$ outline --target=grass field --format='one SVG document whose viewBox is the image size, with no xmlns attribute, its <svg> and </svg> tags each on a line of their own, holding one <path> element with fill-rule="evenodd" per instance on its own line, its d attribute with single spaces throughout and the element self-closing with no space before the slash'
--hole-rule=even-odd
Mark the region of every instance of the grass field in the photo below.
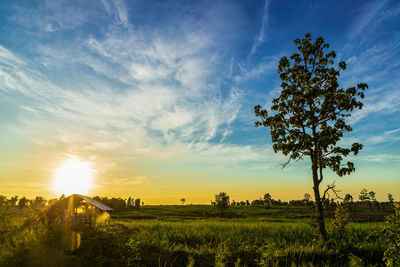
<svg viewBox="0 0 400 267">
<path fill-rule="evenodd" d="M 363 212 L 373 218 L 374 222 L 366 222 L 361 216 L 361 222 L 357 222 L 357 212 L 354 220 L 349 224 L 342 237 L 330 230 L 331 239 L 326 244 L 317 240 L 314 229 L 310 226 L 312 207 L 276 207 L 269 209 L 253 206 L 239 206 L 229 207 L 221 218 L 214 206 L 204 205 L 184 205 L 180 206 L 145 206 L 138 209 L 113 213 L 110 225 L 103 227 L 90 228 L 82 231 L 82 242 L 80 248 L 74 251 L 66 251 L 62 244 L 66 243 L 65 230 L 62 226 L 45 227 L 37 220 L 31 220 L 27 223 L 27 218 L 35 218 L 35 212 L 28 210 L 22 212 L 16 209 L 2 210 L 1 235 L 0 266 L 86 266 L 366 266 L 383 266 L 383 253 L 387 248 L 383 232 L 386 224 L 373 217 L 374 212 L 381 216 L 379 211 Z M 328 230 L 331 228 L 327 218 Z"/>
</svg>

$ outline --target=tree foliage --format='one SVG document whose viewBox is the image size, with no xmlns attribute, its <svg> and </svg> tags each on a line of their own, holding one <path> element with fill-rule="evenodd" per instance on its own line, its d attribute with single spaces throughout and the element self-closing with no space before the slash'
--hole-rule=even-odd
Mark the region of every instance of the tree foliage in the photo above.
<svg viewBox="0 0 400 267">
<path fill-rule="evenodd" d="M 222 216 L 224 211 L 224 210 L 228 208 L 229 204 L 229 201 L 230 197 L 224 192 L 220 192 L 219 194 L 215 195 L 215 205 L 220 212 Z"/>
<path fill-rule="evenodd" d="M 359 99 L 364 98 L 364 90 L 369 87 L 364 83 L 360 83 L 356 86 L 345 89 L 339 88 L 338 79 L 341 70 L 345 70 L 347 65 L 343 60 L 338 65 L 338 71 L 333 66 L 336 55 L 333 50 L 327 53 L 325 51 L 329 46 L 322 37 L 318 37 L 314 43 L 311 42 L 311 35 L 307 33 L 304 40 L 296 39 L 294 42 L 301 54 L 295 53 L 290 58 L 282 57 L 279 63 L 278 71 L 280 75 L 282 92 L 279 97 L 273 100 L 271 110 L 274 114 L 270 115 L 259 105 L 255 107 L 256 116 L 260 117 L 262 121 L 257 121 L 254 125 L 269 127 L 275 152 L 280 151 L 294 160 L 307 156 L 315 158 L 319 168 L 329 167 L 340 176 L 351 173 L 355 170 L 353 162 L 348 162 L 345 166 L 341 165 L 343 158 L 352 153 L 356 155 L 363 146 L 358 143 L 353 143 L 349 149 L 338 146 L 338 141 L 342 138 L 344 133 L 352 131 L 351 126 L 344 120 L 351 116 L 350 112 L 356 109 L 361 109 L 364 105 Z"/>
<path fill-rule="evenodd" d="M 27 199 L 25 198 L 27 197 L 23 197 L 19 200 L 18 205 L 20 209 L 22 209 L 28 206 L 28 202 L 29 203 Z"/>
<path fill-rule="evenodd" d="M 265 205 L 269 208 L 270 208 L 272 200 L 272 198 L 270 194 L 268 193 L 264 194 L 264 197 L 263 197 Z"/>
<path fill-rule="evenodd" d="M 384 252 L 384 259 L 387 266 L 400 266 L 400 252 L 399 254 L 400 248 L 400 204 L 395 203 L 395 213 L 387 218 L 386 225 L 385 233 L 386 241 L 388 245 L 388 249 Z"/>
<path fill-rule="evenodd" d="M 353 202 L 353 196 L 350 194 L 346 194 L 343 200 L 343 202 L 347 204 Z"/>
<path fill-rule="evenodd" d="M 370 197 L 367 190 L 366 189 L 362 189 L 364 190 L 360 191 L 359 198 L 359 200 L 365 202 L 365 201 L 369 201 L 370 199 Z"/>
<path fill-rule="evenodd" d="M 269 111 L 259 105 L 255 106 L 255 115 L 261 119 L 255 122 L 255 126 L 269 127 L 274 151 L 280 152 L 289 157 L 287 164 L 292 160 L 300 160 L 305 156 L 310 157 L 312 166 L 315 200 L 318 206 L 319 218 L 321 235 L 326 236 L 325 226 L 323 224 L 323 209 L 321 203 L 325 199 L 320 199 L 319 186 L 323 179 L 323 169 L 327 167 L 331 169 L 340 176 L 352 173 L 355 169 L 353 162 L 349 161 L 343 164 L 344 158 L 351 154 L 357 155 L 362 148 L 362 144 L 354 143 L 348 148 L 340 146 L 339 142 L 345 133 L 353 130 L 346 120 L 350 116 L 352 111 L 363 108 L 364 90 L 368 88 L 367 84 L 358 82 L 357 86 L 344 89 L 339 87 L 338 77 L 346 68 L 346 63 L 342 61 L 335 65 L 334 61 L 336 54 L 333 50 L 327 51 L 329 44 L 325 43 L 323 38 L 319 37 L 313 42 L 309 32 L 303 40 L 295 39 L 294 42 L 299 52 L 292 55 L 288 58 L 284 56 L 279 60 L 278 72 L 280 76 L 282 89 L 279 97 L 272 100 L 272 105 Z"/>
<path fill-rule="evenodd" d="M 36 209 L 41 209 L 45 207 L 47 202 L 44 197 L 38 196 L 33 200 L 33 207 Z"/>
</svg>

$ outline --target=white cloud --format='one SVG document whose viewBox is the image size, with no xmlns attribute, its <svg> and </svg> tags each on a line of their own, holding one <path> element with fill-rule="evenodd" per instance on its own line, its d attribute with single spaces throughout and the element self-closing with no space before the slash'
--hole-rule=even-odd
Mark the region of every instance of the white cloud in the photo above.
<svg viewBox="0 0 400 267">
<path fill-rule="evenodd" d="M 383 8 L 387 3 L 390 0 L 379 0 L 377 1 L 369 2 L 365 2 L 360 11 L 360 15 L 356 17 L 353 24 L 350 27 L 348 33 L 352 39 L 353 38 L 354 38 L 361 34 L 367 27 L 372 22 L 376 22 L 375 18 L 377 15 Z"/>
<path fill-rule="evenodd" d="M 391 161 L 400 162 L 400 155 L 384 154 L 375 154 L 373 155 L 372 155 L 360 157 L 360 160 L 372 162 L 379 162 L 386 163 Z"/>
<path fill-rule="evenodd" d="M 206 144 L 215 138 L 222 136 L 221 142 L 234 131 L 229 127 L 234 121 L 241 107 L 242 93 L 238 88 L 220 88 L 217 71 L 221 59 L 213 49 L 213 36 L 203 32 L 201 27 L 192 27 L 189 32 L 178 27 L 173 35 L 155 31 L 150 35 L 140 28 L 130 25 L 124 5 L 118 1 L 103 1 L 105 10 L 114 20 L 100 36 L 90 35 L 71 39 L 61 47 L 50 44 L 37 45 L 37 57 L 30 59 L 19 57 L 9 50 L 0 46 L 0 64 L 7 64 L 8 68 L 7 72 L 1 73 L 0 88 L 14 97 L 16 104 L 27 112 L 20 113 L 19 120 L 24 126 L 19 131 L 29 133 L 28 137 L 38 145 L 64 147 L 67 153 L 94 153 L 119 151 L 131 155 L 150 155 L 160 158 L 172 157 L 188 152 L 196 146 Z M 53 30 L 60 26 L 58 13 L 47 25 L 47 30 Z M 68 83 L 61 82 L 53 77 L 68 75 Z M 93 71 L 79 71 L 83 66 L 88 67 Z M 27 103 L 18 103 L 21 99 L 27 99 Z M 49 70 L 56 75 L 47 76 Z M 83 23 L 88 18 L 82 18 L 79 23 Z"/>
<path fill-rule="evenodd" d="M 268 12 L 268 11 L 271 0 L 265 0 L 265 2 L 264 9 L 259 32 L 255 39 L 253 43 L 249 57 L 249 58 L 255 53 L 259 46 L 263 44 L 265 42 L 266 34 L 266 29 L 268 22 L 268 17 L 269 19 Z"/>
<path fill-rule="evenodd" d="M 234 80 L 238 82 L 242 82 L 244 81 L 257 79 L 270 73 L 273 71 L 276 71 L 277 65 L 277 60 L 278 59 L 275 58 L 271 59 L 267 59 L 264 61 L 254 66 L 253 66 L 247 68 L 241 64 L 240 66 L 241 72 L 241 74 L 234 77 Z"/>
<path fill-rule="evenodd" d="M 339 55 L 339 59 L 347 61 L 348 67 L 340 76 L 340 84 L 346 88 L 348 87 L 355 86 L 360 82 L 366 82 L 370 88 L 366 90 L 363 109 L 355 111 L 349 121 L 351 123 L 356 123 L 361 121 L 369 115 L 379 114 L 381 115 L 394 113 L 400 111 L 400 92 L 398 89 L 400 78 L 395 75 L 400 65 L 396 60 L 393 60 L 393 49 L 391 44 L 375 44 L 366 49 L 361 49 L 359 44 L 351 43 L 345 47 Z M 391 79 L 387 79 L 389 74 L 393 74 Z"/>
<path fill-rule="evenodd" d="M 390 130 L 385 132 L 385 134 L 389 135 L 392 134 L 399 133 L 400 132 L 400 128 L 398 128 L 396 129 Z"/>
<path fill-rule="evenodd" d="M 50 23 L 49 23 L 45 26 L 44 31 L 48 32 L 52 32 L 56 31 L 55 27 Z"/>
<path fill-rule="evenodd" d="M 378 134 L 373 136 L 370 136 L 366 138 L 366 143 L 374 145 L 374 144 L 387 143 L 391 143 L 395 142 L 400 141 L 400 129 L 398 128 L 399 129 L 389 130 L 391 131 L 386 131 L 382 134 Z"/>
</svg>

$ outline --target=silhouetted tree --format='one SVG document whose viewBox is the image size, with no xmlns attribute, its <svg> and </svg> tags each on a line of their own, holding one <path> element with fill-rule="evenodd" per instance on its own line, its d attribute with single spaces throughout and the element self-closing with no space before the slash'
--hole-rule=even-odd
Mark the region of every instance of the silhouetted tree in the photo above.
<svg viewBox="0 0 400 267">
<path fill-rule="evenodd" d="M 15 207 L 18 201 L 18 196 L 14 196 L 7 200 L 7 205 L 10 207 Z"/>
<path fill-rule="evenodd" d="M 374 191 L 370 191 L 368 194 L 371 201 L 376 202 L 376 196 L 375 198 L 376 193 Z"/>
<path fill-rule="evenodd" d="M 45 197 L 37 196 L 34 200 L 32 204 L 33 208 L 37 209 L 41 209 L 41 208 L 45 207 L 46 203 L 46 200 L 43 198 Z"/>
<path fill-rule="evenodd" d="M 127 202 L 126 200 L 126 204 L 127 208 L 133 208 L 134 206 L 134 198 L 132 197 L 128 197 Z"/>
<path fill-rule="evenodd" d="M 223 214 L 225 209 L 227 209 L 229 204 L 229 196 L 224 192 L 220 192 L 219 194 L 215 195 L 215 205 L 220 212 L 222 216 Z"/>
<path fill-rule="evenodd" d="M 182 203 L 183 206 L 186 201 L 186 199 L 185 198 L 181 198 L 180 200 Z"/>
<path fill-rule="evenodd" d="M 318 214 L 317 218 L 320 237 L 327 240 L 322 201 L 319 186 L 323 179 L 323 169 L 329 167 L 340 176 L 349 174 L 355 170 L 353 162 L 342 165 L 342 160 L 352 152 L 356 156 L 363 145 L 354 142 L 350 148 L 344 148 L 337 145 L 338 141 L 342 138 L 344 133 L 352 130 L 345 120 L 354 109 L 361 109 L 363 105 L 359 99 L 365 98 L 363 92 L 368 86 L 364 83 L 360 83 L 355 87 L 345 89 L 339 88 L 338 79 L 341 70 L 346 70 L 346 63 L 342 61 L 338 65 L 338 71 L 334 67 L 335 51 L 325 52 L 329 47 L 322 37 L 318 37 L 313 43 L 309 32 L 303 40 L 297 39 L 293 41 L 300 53 L 293 54 L 289 59 L 283 56 L 280 60 L 278 70 L 282 81 L 281 86 L 282 90 L 280 96 L 272 101 L 271 115 L 259 105 L 255 107 L 255 114 L 262 119 L 254 124 L 258 126 L 269 127 L 275 153 L 279 151 L 290 158 L 284 167 L 292 160 L 300 160 L 305 156 L 309 157 L 311 161 L 314 196 Z"/>
<path fill-rule="evenodd" d="M 309 193 L 305 193 L 304 196 L 303 200 L 304 204 L 304 205 L 308 205 L 312 203 L 311 195 Z"/>
<path fill-rule="evenodd" d="M 28 201 L 25 197 L 25 196 L 23 197 L 19 200 L 18 205 L 21 210 L 26 207 L 27 207 Z"/>
<path fill-rule="evenodd" d="M 359 200 L 363 202 L 365 202 L 370 200 L 370 197 L 367 190 L 365 189 L 364 189 L 360 192 L 359 196 Z"/>
<path fill-rule="evenodd" d="M 391 193 L 388 193 L 388 202 L 393 203 L 394 201 L 394 199 Z"/>
<path fill-rule="evenodd" d="M 135 199 L 135 208 L 140 208 L 141 201 L 140 198 L 136 198 L 138 199 Z"/>
<path fill-rule="evenodd" d="M 272 199 L 270 194 L 269 193 L 265 193 L 263 198 L 266 206 L 268 207 L 266 208 L 270 208 L 271 207 L 271 203 Z"/>
<path fill-rule="evenodd" d="M 345 204 L 349 204 L 349 203 L 353 202 L 353 198 L 351 194 L 346 194 L 343 200 L 343 201 Z"/>
<path fill-rule="evenodd" d="M 7 205 L 7 197 L 2 195 L 0 195 L 0 207 L 3 207 Z"/>
</svg>

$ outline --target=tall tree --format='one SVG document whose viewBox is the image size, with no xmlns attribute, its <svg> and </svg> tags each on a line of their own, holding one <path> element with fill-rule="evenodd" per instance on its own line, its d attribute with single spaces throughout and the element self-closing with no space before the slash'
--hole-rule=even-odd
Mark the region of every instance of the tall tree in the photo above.
<svg viewBox="0 0 400 267">
<path fill-rule="evenodd" d="M 341 71 L 346 69 L 346 63 L 342 61 L 335 67 L 334 60 L 336 56 L 334 50 L 327 52 L 329 44 L 325 43 L 323 38 L 319 37 L 313 42 L 309 32 L 303 40 L 295 39 L 294 42 L 300 53 L 294 53 L 290 58 L 282 57 L 279 62 L 278 71 L 280 75 L 282 90 L 280 96 L 272 101 L 270 113 L 259 105 L 255 106 L 255 113 L 262 121 L 255 121 L 255 126 L 269 127 L 273 144 L 273 148 L 276 153 L 279 151 L 290 158 L 285 166 L 292 160 L 300 160 L 305 156 L 310 158 L 312 171 L 313 187 L 318 217 L 319 234 L 323 239 L 327 238 L 324 220 L 323 204 L 325 196 L 320 194 L 320 185 L 323 180 L 323 169 L 328 167 L 341 176 L 349 174 L 355 170 L 353 162 L 347 162 L 344 166 L 341 161 L 352 152 L 356 156 L 363 145 L 356 143 L 352 144 L 351 148 L 345 148 L 338 145 L 338 141 L 342 138 L 344 133 L 353 130 L 345 119 L 351 116 L 351 111 L 362 108 L 363 104 L 360 99 L 364 98 L 364 90 L 369 87 L 364 83 L 360 83 L 355 87 L 345 89 L 339 88 L 338 77 Z"/>
</svg>

